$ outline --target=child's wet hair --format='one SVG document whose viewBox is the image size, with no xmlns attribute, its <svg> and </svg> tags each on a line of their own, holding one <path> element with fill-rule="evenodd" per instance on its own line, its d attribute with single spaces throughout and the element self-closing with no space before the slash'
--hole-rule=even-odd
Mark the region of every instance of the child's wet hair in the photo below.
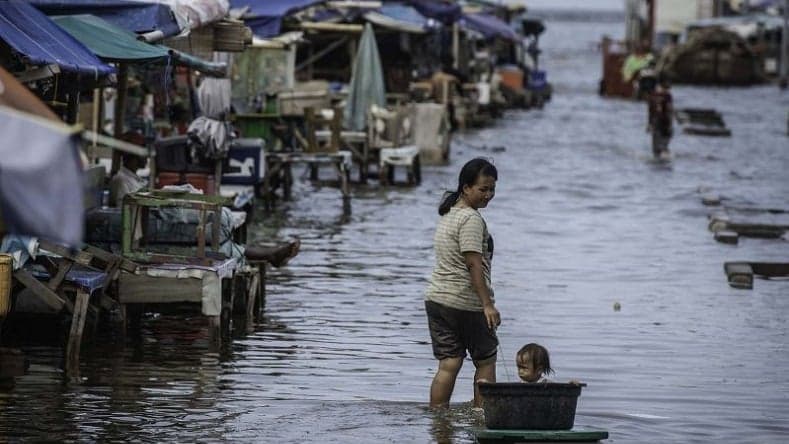
<svg viewBox="0 0 789 444">
<path fill-rule="evenodd" d="M 529 343 L 522 347 L 517 353 L 516 358 L 516 362 L 526 360 L 527 357 L 531 359 L 532 364 L 535 369 L 540 369 L 543 375 L 554 373 L 554 371 L 551 367 L 549 354 L 546 348 L 536 343 Z"/>
</svg>

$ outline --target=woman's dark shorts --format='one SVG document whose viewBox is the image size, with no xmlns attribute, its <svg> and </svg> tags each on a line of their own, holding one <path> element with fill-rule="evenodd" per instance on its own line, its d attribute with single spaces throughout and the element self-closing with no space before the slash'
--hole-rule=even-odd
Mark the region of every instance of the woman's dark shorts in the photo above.
<svg viewBox="0 0 789 444">
<path fill-rule="evenodd" d="M 489 329 L 483 312 L 461 310 L 445 306 L 432 301 L 425 301 L 428 324 L 432 342 L 433 355 L 439 360 L 447 358 L 465 357 L 467 349 L 473 361 L 483 361 L 496 356 L 498 341 L 494 330 Z"/>
</svg>

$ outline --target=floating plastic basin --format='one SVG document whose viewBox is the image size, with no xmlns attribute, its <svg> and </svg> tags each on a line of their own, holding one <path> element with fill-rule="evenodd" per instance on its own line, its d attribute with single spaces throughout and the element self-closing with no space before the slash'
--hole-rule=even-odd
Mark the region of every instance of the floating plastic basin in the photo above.
<svg viewBox="0 0 789 444">
<path fill-rule="evenodd" d="M 483 402 L 486 426 L 490 429 L 551 430 L 568 430 L 573 427 L 578 397 L 584 384 L 554 383 L 480 383 L 479 387 Z"/>
</svg>

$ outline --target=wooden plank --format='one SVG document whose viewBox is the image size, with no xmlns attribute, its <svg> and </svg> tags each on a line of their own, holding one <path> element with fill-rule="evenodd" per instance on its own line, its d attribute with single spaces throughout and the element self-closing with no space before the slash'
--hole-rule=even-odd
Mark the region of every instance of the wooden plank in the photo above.
<svg viewBox="0 0 789 444">
<path fill-rule="evenodd" d="M 702 204 L 706 206 L 718 206 L 721 204 L 721 200 L 720 196 L 709 194 L 711 195 L 708 195 L 702 196 Z"/>
<path fill-rule="evenodd" d="M 68 299 L 64 299 L 30 274 L 26 269 L 20 269 L 15 271 L 13 277 L 29 289 L 45 303 L 49 307 L 56 311 L 60 311 L 65 307 L 69 312 L 73 312 L 73 305 Z"/>
<path fill-rule="evenodd" d="M 784 277 L 789 276 L 789 263 L 778 263 L 756 262 L 750 262 L 749 264 L 754 274 L 767 277 Z"/>
<path fill-rule="evenodd" d="M 714 235 L 715 240 L 719 242 L 728 244 L 732 244 L 736 245 L 738 242 L 739 236 L 737 232 L 724 230 L 722 231 L 716 231 Z"/>
<path fill-rule="evenodd" d="M 72 262 L 65 260 L 61 260 L 58 266 L 57 273 L 47 282 L 47 286 L 51 291 L 56 291 L 62 283 L 66 275 L 72 266 Z"/>
<path fill-rule="evenodd" d="M 726 262 L 724 265 L 724 270 L 727 276 L 730 287 L 741 289 L 753 289 L 753 271 L 749 263 L 745 262 Z"/>
<path fill-rule="evenodd" d="M 89 143 L 95 143 L 110 148 L 110 149 L 135 155 L 142 157 L 149 157 L 149 152 L 147 148 L 130 143 L 114 138 L 103 135 L 89 130 L 85 130 L 80 134 L 83 140 Z"/>
<path fill-rule="evenodd" d="M 119 302 L 123 304 L 132 303 L 159 303 L 182 302 L 202 302 L 202 279 L 194 278 L 182 278 L 156 277 L 126 273 L 122 273 L 119 280 Z"/>
<path fill-rule="evenodd" d="M 81 290 L 77 292 L 75 302 L 70 330 L 69 336 L 66 349 L 66 362 L 65 369 L 68 374 L 77 375 L 79 371 L 79 360 L 81 341 L 88 309 L 89 305 L 89 294 Z"/>
</svg>

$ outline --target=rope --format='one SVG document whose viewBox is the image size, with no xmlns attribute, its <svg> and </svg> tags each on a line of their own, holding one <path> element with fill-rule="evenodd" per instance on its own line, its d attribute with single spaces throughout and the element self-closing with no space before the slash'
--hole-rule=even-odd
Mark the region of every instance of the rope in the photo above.
<svg viewBox="0 0 789 444">
<path fill-rule="evenodd" d="M 504 382 L 513 382 L 513 379 L 510 370 L 509 365 L 504 365 L 505 373 L 507 380 Z M 500 342 L 499 341 L 498 347 L 500 356 L 504 356 L 504 352 Z"/>
</svg>

